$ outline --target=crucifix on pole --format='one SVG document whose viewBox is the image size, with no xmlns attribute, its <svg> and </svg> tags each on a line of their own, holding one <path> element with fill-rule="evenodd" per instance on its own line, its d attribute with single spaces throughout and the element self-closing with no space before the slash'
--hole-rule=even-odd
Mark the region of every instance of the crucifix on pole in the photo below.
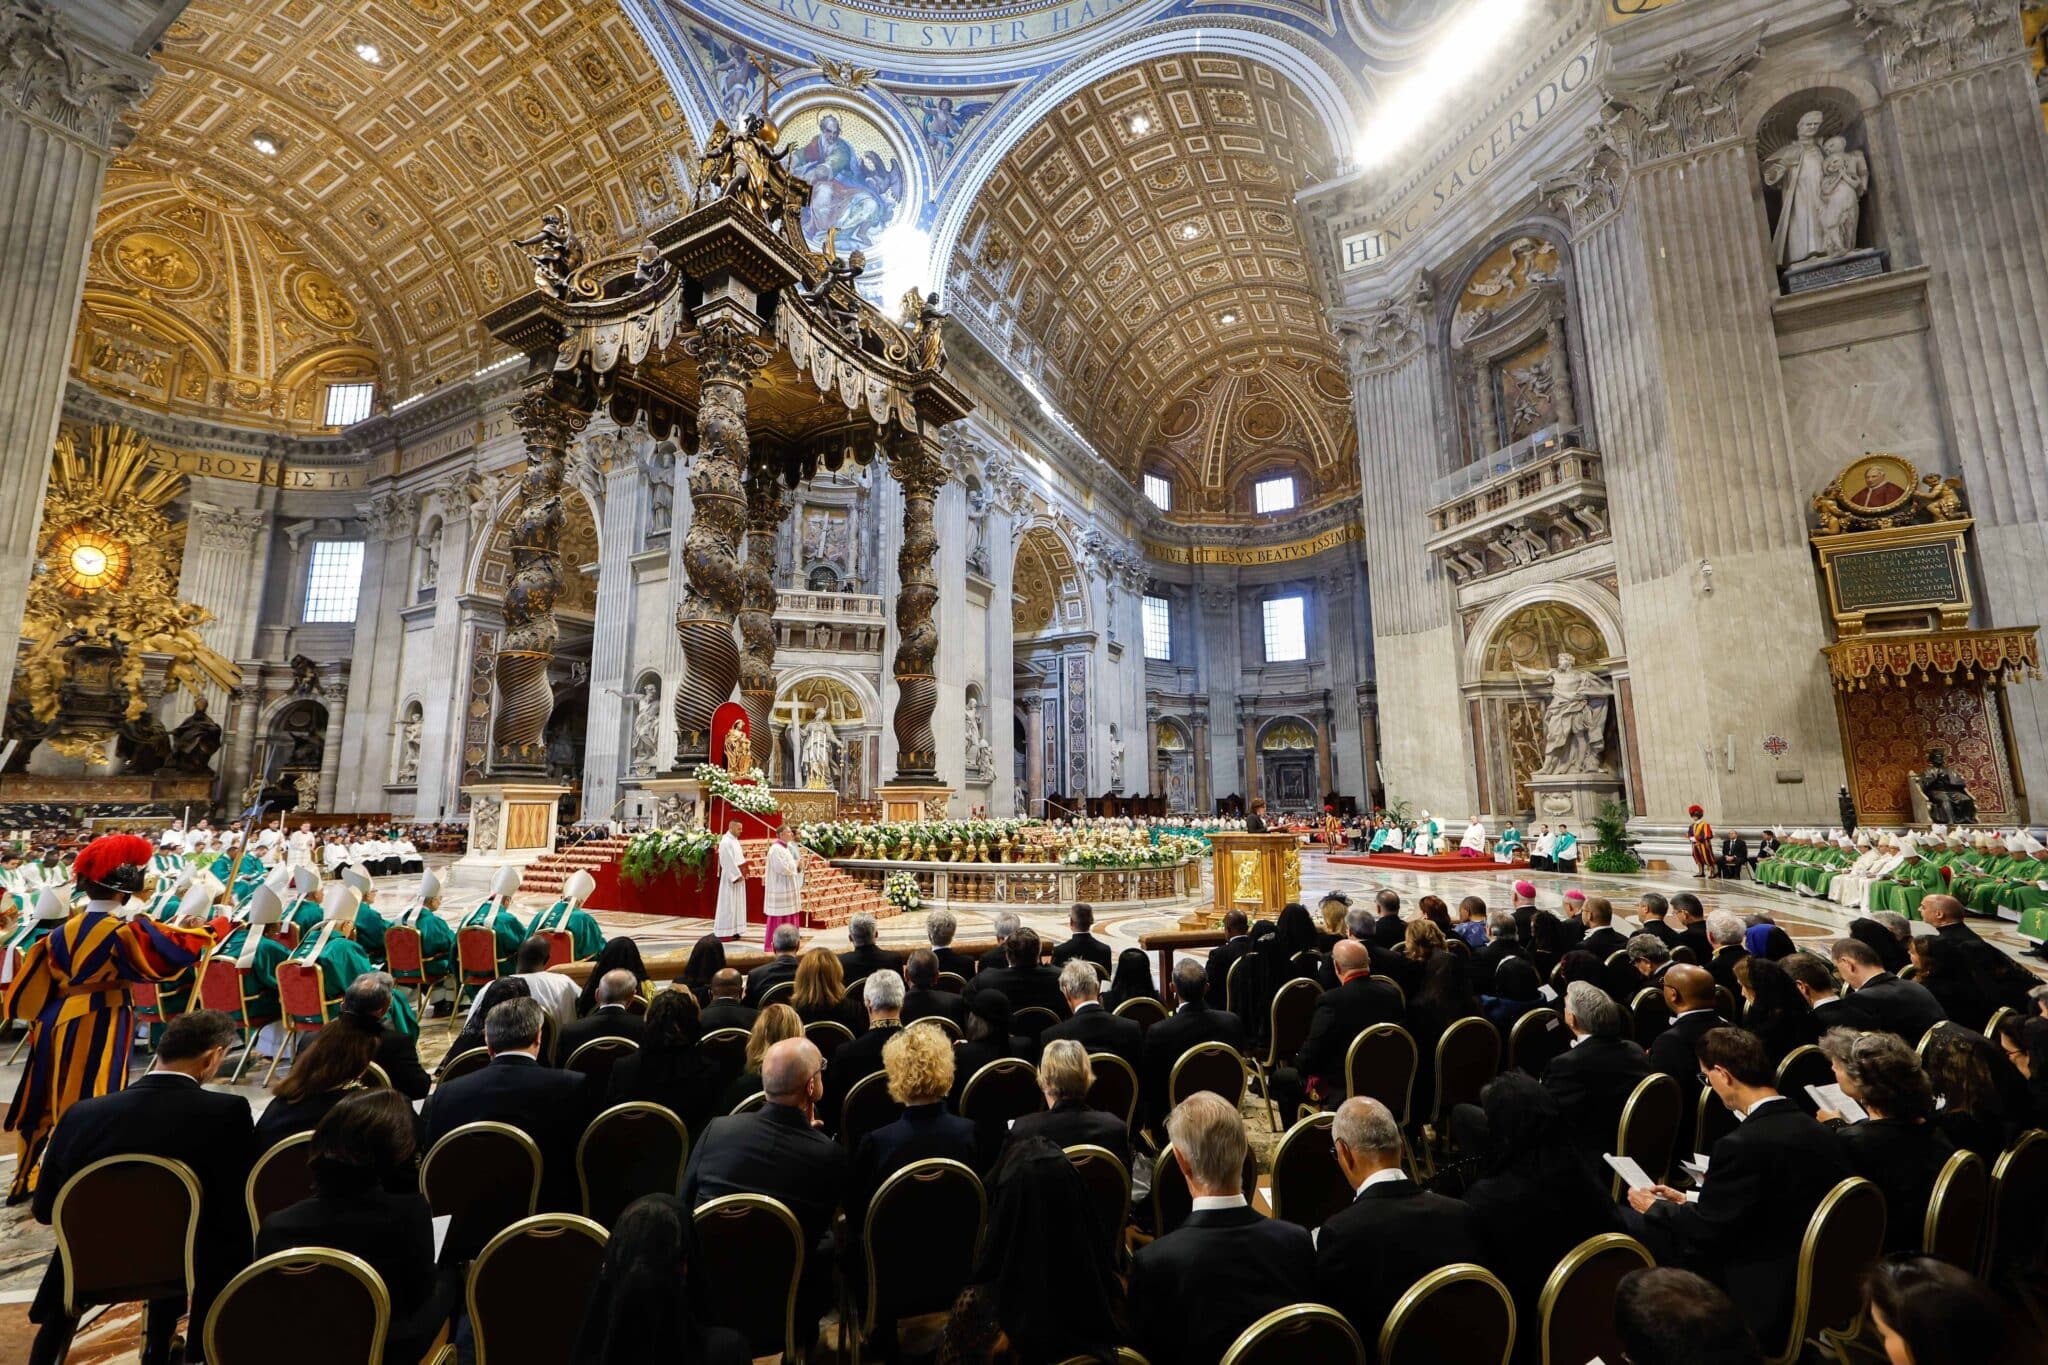
<svg viewBox="0 0 2048 1365">
<path fill-rule="evenodd" d="M 774 75 L 772 58 L 762 55 L 752 55 L 747 58 L 748 63 L 761 73 L 763 80 L 761 115 L 766 119 L 772 93 L 782 88 L 782 84 Z"/>
</svg>

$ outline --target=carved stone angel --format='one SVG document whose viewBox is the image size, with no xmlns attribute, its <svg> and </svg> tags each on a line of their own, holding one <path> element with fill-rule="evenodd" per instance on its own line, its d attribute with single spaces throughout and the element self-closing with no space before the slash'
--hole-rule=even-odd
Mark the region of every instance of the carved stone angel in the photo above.
<svg viewBox="0 0 2048 1365">
<path fill-rule="evenodd" d="M 938 307 L 939 295 L 935 292 L 923 295 L 913 288 L 905 296 L 902 306 L 903 317 L 911 332 L 911 361 L 913 370 L 934 371 L 944 366 L 945 356 L 940 324 L 949 314 Z"/>
<path fill-rule="evenodd" d="M 512 240 L 514 245 L 528 249 L 529 258 L 533 265 L 535 286 L 556 298 L 565 298 L 569 290 L 570 278 L 583 263 L 586 252 L 582 241 L 574 232 L 568 210 L 558 203 L 554 208 L 544 213 L 539 231 L 532 237 Z"/>
</svg>

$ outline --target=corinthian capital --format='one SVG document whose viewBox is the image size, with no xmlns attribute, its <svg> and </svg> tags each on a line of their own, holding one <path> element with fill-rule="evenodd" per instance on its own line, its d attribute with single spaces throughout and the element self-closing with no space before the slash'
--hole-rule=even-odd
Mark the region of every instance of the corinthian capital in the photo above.
<svg viewBox="0 0 2048 1365">
<path fill-rule="evenodd" d="M 252 553 L 261 532 L 267 524 L 267 516 L 259 511 L 232 508 L 203 503 L 193 503 L 190 514 L 191 531 L 196 533 L 200 547 L 239 556 Z"/>
<path fill-rule="evenodd" d="M 886 450 L 892 474 L 907 495 L 931 495 L 946 482 L 948 473 L 946 463 L 936 443 L 920 436 L 903 436 L 891 441 Z"/>
<path fill-rule="evenodd" d="M 358 509 L 371 536 L 378 539 L 409 538 L 417 528 L 419 507 L 417 496 L 392 492 L 376 494 Z"/>
<path fill-rule="evenodd" d="M 1891 3 L 1865 0 L 1857 5 L 1855 16 L 1884 70 L 1887 83 L 1894 88 L 1935 80 L 2021 52 L 2021 32 L 2015 5 L 1994 0 L 1895 0 Z"/>
<path fill-rule="evenodd" d="M 732 383 L 746 388 L 757 373 L 773 354 L 753 330 L 731 320 L 713 320 L 683 340 L 684 351 L 698 360 L 700 381 Z"/>
<path fill-rule="evenodd" d="M 540 448 L 551 452 L 559 459 L 564 456 L 570 443 L 589 421 L 588 414 L 580 412 L 543 391 L 527 391 L 512 407 L 511 416 L 524 437 L 530 452 Z"/>
<path fill-rule="evenodd" d="M 1629 172 L 1627 160 L 1596 130 L 1588 130 L 1594 144 L 1591 152 L 1565 169 L 1541 180 L 1538 192 L 1553 209 L 1568 220 L 1575 240 L 1612 215 L 1620 207 Z"/>
<path fill-rule="evenodd" d="M 1418 279 L 1413 289 L 1405 295 L 1387 297 L 1374 306 L 1337 318 L 1336 328 L 1344 346 L 1354 377 L 1391 367 L 1409 358 L 1421 348 L 1433 299 L 1433 287 L 1426 276 Z"/>
<path fill-rule="evenodd" d="M 1740 133 L 1737 102 L 1756 62 L 1762 57 L 1762 25 L 1733 41 L 1708 49 L 1679 51 L 1648 70 L 1615 73 L 1604 82 L 1599 137 L 1632 166 L 1695 151 L 1735 137 Z"/>
<path fill-rule="evenodd" d="M 9 0 L 0 7 L 0 93 L 27 115 L 104 149 L 125 146 L 134 134 L 120 120 L 140 101 L 150 84 L 155 68 L 124 53 L 92 47 L 44 0 Z"/>
</svg>

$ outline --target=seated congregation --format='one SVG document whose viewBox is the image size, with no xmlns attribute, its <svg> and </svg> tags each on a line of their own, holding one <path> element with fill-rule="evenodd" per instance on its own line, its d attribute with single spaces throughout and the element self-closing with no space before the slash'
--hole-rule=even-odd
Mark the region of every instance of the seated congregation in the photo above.
<svg viewBox="0 0 2048 1365">
<path fill-rule="evenodd" d="M 1113 958 L 1076 907 L 1073 938 L 1057 946 L 1003 916 L 998 950 L 979 960 L 954 951 L 951 915 L 927 916 L 931 946 L 894 954 L 859 923 L 844 954 L 779 933 L 771 961 L 742 976 L 707 935 L 676 982 L 651 981 L 629 939 L 610 945 L 583 987 L 541 964 L 486 986 L 433 1077 L 391 1018 L 392 978 L 366 973 L 284 1072 L 259 1118 L 242 1097 L 204 1089 L 244 1036 L 230 1016 L 200 1008 L 169 1020 L 148 1072 L 117 1093 L 71 1105 L 50 1136 L 32 1206 L 61 1240 L 34 1306 L 36 1365 L 62 1360 L 80 1315 L 99 1302 L 146 1300 L 144 1361 L 166 1361 L 185 1312 L 184 1361 L 738 1362 L 759 1357 L 1179 1365 L 1270 1362 L 1788 1362 L 1853 1348 L 1904 1365 L 2042 1360 L 2034 1303 L 2048 1213 L 2048 1018 L 1943 895 L 1922 902 L 1933 935 L 1866 919 L 1824 953 L 1798 948 L 1777 925 L 1646 894 L 1631 933 L 1606 899 L 1580 896 L 1553 913 L 1522 883 L 1509 910 L 1444 903 L 1290 906 L 1271 924 L 1232 917 L 1207 961 L 1183 956 L 1160 991 L 1137 949 Z"/>
</svg>

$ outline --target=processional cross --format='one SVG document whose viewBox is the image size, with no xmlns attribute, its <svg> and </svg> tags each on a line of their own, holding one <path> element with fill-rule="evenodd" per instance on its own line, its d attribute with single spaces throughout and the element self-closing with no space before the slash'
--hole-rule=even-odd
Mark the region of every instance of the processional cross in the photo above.
<svg viewBox="0 0 2048 1365">
<path fill-rule="evenodd" d="M 782 84 L 773 73 L 773 59 L 762 55 L 752 55 L 747 58 L 748 64 L 752 66 L 762 75 L 764 84 L 762 99 L 761 114 L 764 119 L 767 117 L 771 95 L 782 88 Z"/>
</svg>

